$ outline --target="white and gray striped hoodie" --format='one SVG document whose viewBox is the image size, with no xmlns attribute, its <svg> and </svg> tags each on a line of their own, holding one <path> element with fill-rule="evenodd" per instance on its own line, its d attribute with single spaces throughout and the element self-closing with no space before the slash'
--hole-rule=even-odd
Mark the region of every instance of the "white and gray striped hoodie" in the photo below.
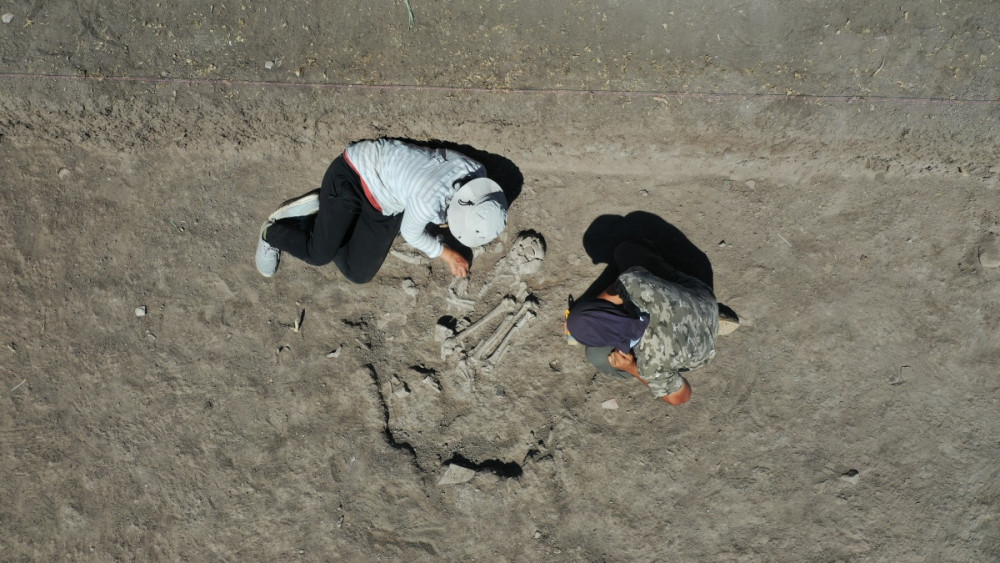
<svg viewBox="0 0 1000 563">
<path fill-rule="evenodd" d="M 417 146 L 393 139 L 379 139 L 355 142 L 346 148 L 345 156 L 377 202 L 386 216 L 402 213 L 401 234 L 406 242 L 433 259 L 442 253 L 443 243 L 426 231 L 428 224 L 444 224 L 447 220 L 447 208 L 456 190 L 469 180 L 486 175 L 485 168 L 478 162 L 455 151 Z"/>
</svg>

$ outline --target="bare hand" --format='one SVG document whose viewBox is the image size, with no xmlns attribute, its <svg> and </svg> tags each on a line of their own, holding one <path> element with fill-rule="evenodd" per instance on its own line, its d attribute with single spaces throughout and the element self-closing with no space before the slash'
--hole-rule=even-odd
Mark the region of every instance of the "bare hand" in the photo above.
<svg viewBox="0 0 1000 563">
<path fill-rule="evenodd" d="M 440 256 L 448 265 L 452 274 L 457 277 L 464 278 L 468 276 L 470 264 L 460 253 L 446 246 L 445 246 Z"/>
<path fill-rule="evenodd" d="M 625 353 L 615 348 L 608 356 L 608 360 L 611 366 L 615 369 L 632 373 L 634 369 L 637 372 L 637 365 L 635 357 L 632 353 Z"/>
</svg>

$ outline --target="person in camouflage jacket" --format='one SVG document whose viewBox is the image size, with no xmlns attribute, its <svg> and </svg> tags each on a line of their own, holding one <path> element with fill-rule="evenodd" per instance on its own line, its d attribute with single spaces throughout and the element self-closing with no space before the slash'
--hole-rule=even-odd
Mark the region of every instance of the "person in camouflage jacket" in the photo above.
<svg viewBox="0 0 1000 563">
<path fill-rule="evenodd" d="M 688 401 L 691 395 L 691 387 L 681 373 L 704 365 L 715 356 L 715 342 L 719 331 L 720 309 L 712 289 L 702 281 L 678 271 L 648 246 L 633 241 L 620 245 L 615 251 L 615 262 L 621 268 L 626 268 L 613 285 L 592 300 L 580 301 L 571 309 L 567 318 L 567 329 L 571 336 L 586 346 L 588 359 L 603 372 L 619 377 L 635 377 L 647 385 L 654 395 L 675 406 Z M 623 340 L 618 332 L 631 330 L 634 325 L 622 324 L 621 318 L 603 313 L 587 313 L 596 310 L 608 311 L 608 304 L 615 305 L 635 322 L 646 323 L 638 342 Z"/>
</svg>

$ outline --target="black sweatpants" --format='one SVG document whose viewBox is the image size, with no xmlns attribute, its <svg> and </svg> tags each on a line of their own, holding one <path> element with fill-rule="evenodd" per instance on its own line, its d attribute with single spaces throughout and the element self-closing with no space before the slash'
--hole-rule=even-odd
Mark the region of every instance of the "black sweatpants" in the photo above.
<svg viewBox="0 0 1000 563">
<path fill-rule="evenodd" d="M 400 229 L 402 214 L 386 216 L 372 206 L 364 193 L 360 179 L 341 155 L 334 160 L 324 175 L 320 191 L 318 212 L 311 224 L 298 218 L 282 220 L 270 225 L 264 239 L 274 247 L 312 265 L 323 265 L 333 261 L 349 281 L 360 284 L 370 281 L 381 267 Z"/>
</svg>

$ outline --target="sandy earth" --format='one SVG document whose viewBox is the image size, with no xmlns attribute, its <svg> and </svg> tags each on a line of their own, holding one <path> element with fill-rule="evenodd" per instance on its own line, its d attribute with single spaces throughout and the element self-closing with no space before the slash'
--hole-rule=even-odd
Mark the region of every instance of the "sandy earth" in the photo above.
<svg viewBox="0 0 1000 563">
<path fill-rule="evenodd" d="M 13 18 L 0 26 L 0 274 L 0 560 L 778 560 L 979 561 L 1000 559 L 999 272 L 1000 4 L 986 0 L 902 2 L 438 2 L 404 1 L 115 3 L 35 1 L 0 4 Z M 416 258 L 401 240 L 373 284 L 352 286 L 336 271 L 286 260 L 271 281 L 258 276 L 252 260 L 259 223 L 280 201 L 315 188 L 331 159 L 350 141 L 382 135 L 452 142 L 479 150 L 516 194 L 505 235 L 476 255 L 470 280 L 456 284 L 440 262 Z M 640 225 L 672 226 L 710 261 L 716 294 L 743 317 L 741 330 L 720 340 L 715 361 L 691 374 L 693 401 L 677 408 L 655 400 L 641 384 L 599 376 L 560 334 L 566 296 L 583 294 L 605 270 L 601 249 Z M 444 357 L 441 323 L 460 329 L 502 304 L 506 296 L 531 310 L 495 360 L 459 364 L 504 318 L 494 317 Z M 511 251 L 522 232 L 544 241 L 544 261 L 528 266 Z"/>
</svg>

